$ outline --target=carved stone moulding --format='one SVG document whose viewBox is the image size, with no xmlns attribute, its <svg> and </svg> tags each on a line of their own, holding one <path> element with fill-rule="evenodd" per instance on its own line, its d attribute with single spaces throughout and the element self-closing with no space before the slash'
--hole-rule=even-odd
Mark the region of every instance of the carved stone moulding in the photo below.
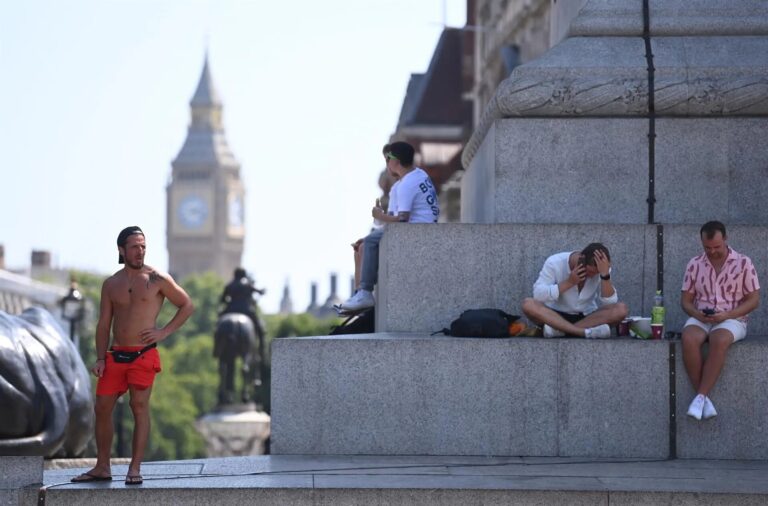
<svg viewBox="0 0 768 506">
<path fill-rule="evenodd" d="M 733 35 L 768 35 L 768 2 L 762 0 L 649 0 L 650 36 Z M 589 0 L 570 25 L 569 36 L 643 36 L 643 2 L 639 0 Z"/>
<path fill-rule="evenodd" d="M 643 39 L 636 37 L 571 37 L 536 60 L 516 68 L 508 78 L 500 84 L 464 150 L 461 162 L 467 168 L 492 124 L 498 119 L 509 117 L 634 117 L 648 114 L 648 73 Z M 656 116 L 768 116 L 768 37 L 660 37 L 651 40 L 654 55 L 654 101 Z"/>
</svg>

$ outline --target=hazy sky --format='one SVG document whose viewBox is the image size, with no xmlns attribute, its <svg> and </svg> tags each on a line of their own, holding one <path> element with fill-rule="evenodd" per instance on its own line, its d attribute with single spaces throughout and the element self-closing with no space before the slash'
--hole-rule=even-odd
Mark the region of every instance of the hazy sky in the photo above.
<svg viewBox="0 0 768 506">
<path fill-rule="evenodd" d="M 339 273 L 341 298 L 347 298 L 352 267 L 351 241 L 366 234 L 371 222 L 370 209 L 379 192 L 376 178 L 382 167 L 380 149 L 394 130 L 409 76 L 426 70 L 445 20 L 451 27 L 465 24 L 465 0 L 306 0 L 284 1 L 234 0 L 25 0 L 0 3 L 0 233 L 8 268 L 26 268 L 32 248 L 52 251 L 55 266 L 111 273 L 117 270 L 115 238 L 121 228 L 135 223 L 145 229 L 148 245 L 147 263 L 166 271 L 166 188 L 174 159 L 183 143 L 189 121 L 189 102 L 199 79 L 207 46 L 212 76 L 224 104 L 224 121 L 229 144 L 241 165 L 247 193 L 246 210 L 247 237 L 243 265 L 268 292 L 259 303 L 266 312 L 276 311 L 285 281 L 289 281 L 295 308 L 303 310 L 309 302 L 310 281 L 318 281 L 321 303 L 329 294 L 329 273 Z"/>
</svg>

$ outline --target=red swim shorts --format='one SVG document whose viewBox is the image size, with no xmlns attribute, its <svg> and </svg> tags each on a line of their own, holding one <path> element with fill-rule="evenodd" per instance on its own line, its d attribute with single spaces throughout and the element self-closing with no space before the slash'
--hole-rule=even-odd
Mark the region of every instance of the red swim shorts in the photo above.
<svg viewBox="0 0 768 506">
<path fill-rule="evenodd" d="M 121 395 L 127 391 L 129 385 L 142 389 L 151 387 L 157 373 L 161 371 L 160 357 L 157 348 L 152 348 L 130 363 L 118 363 L 114 361 L 111 353 L 107 353 L 104 373 L 98 380 L 96 391 L 96 395 Z M 139 351 L 143 346 L 112 346 L 115 351 Z"/>
</svg>

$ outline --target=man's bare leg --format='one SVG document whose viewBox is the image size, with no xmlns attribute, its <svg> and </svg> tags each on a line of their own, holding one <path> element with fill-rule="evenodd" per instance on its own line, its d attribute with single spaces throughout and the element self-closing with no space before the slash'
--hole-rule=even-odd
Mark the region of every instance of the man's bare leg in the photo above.
<svg viewBox="0 0 768 506">
<path fill-rule="evenodd" d="M 604 324 L 607 324 L 612 327 L 628 316 L 628 309 L 626 304 L 620 302 L 618 303 L 610 304 L 600 307 L 595 311 L 586 316 L 581 320 L 575 323 L 576 326 L 580 328 L 589 328 Z"/>
<path fill-rule="evenodd" d="M 143 389 L 134 386 L 130 386 L 130 405 L 134 418 L 135 423 L 132 444 L 132 456 L 127 475 L 128 477 L 141 475 L 140 467 L 149 437 L 150 427 L 150 420 L 149 401 L 151 393 L 151 387 Z"/>
<path fill-rule="evenodd" d="M 728 349 L 734 341 L 734 337 L 732 333 L 725 329 L 715 329 L 709 337 L 709 346 L 707 358 L 704 362 L 701 374 L 701 380 L 698 388 L 697 393 L 707 396 L 715 384 L 721 372 L 725 362 Z"/>
<path fill-rule="evenodd" d="M 112 415 L 115 404 L 118 398 L 117 394 L 114 395 L 97 395 L 94 408 L 95 416 L 95 436 L 97 448 L 97 460 L 95 466 L 85 474 L 95 477 L 111 477 L 111 451 L 113 436 L 113 426 Z"/>
<path fill-rule="evenodd" d="M 361 269 L 363 258 L 363 249 L 361 246 L 362 242 L 359 246 L 354 249 L 354 281 L 355 289 L 358 289 L 359 287 L 361 275 Z"/>
<path fill-rule="evenodd" d="M 689 379 L 694 390 L 698 392 L 701 381 L 703 364 L 701 348 L 707 337 L 705 330 L 695 325 L 690 325 L 683 328 L 682 336 L 683 360 Z"/>
<path fill-rule="evenodd" d="M 584 328 L 580 328 L 566 320 L 556 312 L 537 300 L 531 298 L 527 298 L 523 301 L 522 310 L 528 319 L 537 324 L 545 324 L 568 335 L 580 336 L 585 337 Z"/>
<path fill-rule="evenodd" d="M 555 311 L 551 309 L 544 304 L 531 298 L 526 298 L 523 303 L 522 309 L 524 314 L 532 321 L 538 324 L 545 324 L 568 335 L 580 336 L 585 337 L 585 329 L 604 324 L 614 324 L 619 322 L 627 316 L 628 310 L 624 303 L 617 303 L 604 306 L 574 324 L 567 321 Z"/>
</svg>

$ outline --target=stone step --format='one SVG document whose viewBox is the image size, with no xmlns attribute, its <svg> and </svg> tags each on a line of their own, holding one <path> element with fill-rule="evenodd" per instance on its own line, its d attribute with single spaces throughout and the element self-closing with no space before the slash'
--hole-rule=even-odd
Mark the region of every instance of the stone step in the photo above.
<svg viewBox="0 0 768 506">
<path fill-rule="evenodd" d="M 651 458 L 768 459 L 768 392 L 764 387 L 764 364 L 768 362 L 768 338 L 747 339 L 734 345 L 729 352 L 727 364 L 711 396 L 720 415 L 702 423 L 684 416 L 694 394 L 685 375 L 678 341 L 645 341 L 628 338 L 603 340 L 523 338 L 474 339 L 401 333 L 379 333 L 361 335 L 279 339 L 272 344 L 272 453 L 277 454 L 548 456 L 598 458 Z"/>
<path fill-rule="evenodd" d="M 543 458 L 332 456 L 273 456 L 266 456 L 146 463 L 143 467 L 145 483 L 129 489 L 120 480 L 107 484 L 77 485 L 68 483 L 70 476 L 86 469 L 45 471 L 43 502 L 38 502 L 38 488 L 27 489 L 22 504 L 31 506 L 152 504 L 177 505 L 200 504 L 293 504 L 297 505 L 340 504 L 454 505 L 477 504 L 541 504 L 564 505 L 645 504 L 665 505 L 732 504 L 763 504 L 768 500 L 767 461 L 709 461 L 705 460 L 631 461 Z M 114 466 L 115 476 L 126 471 L 125 467 Z"/>
<path fill-rule="evenodd" d="M 0 504 L 5 505 L 19 505 L 27 503 L 27 487 L 38 488 L 34 486 L 43 481 L 43 458 L 32 456 L 0 456 Z"/>
<path fill-rule="evenodd" d="M 532 287 L 546 258 L 555 252 L 583 249 L 589 242 L 603 242 L 612 254 L 612 279 L 621 300 L 629 306 L 630 315 L 649 315 L 657 283 L 658 246 L 660 250 L 668 330 L 680 331 L 686 318 L 680 307 L 680 296 L 684 270 L 689 260 L 702 252 L 698 225 L 566 224 L 450 224 L 428 225 L 389 224 L 381 244 L 376 313 L 376 330 L 380 332 L 432 332 L 446 327 L 466 309 L 494 306 L 513 314 L 521 314 L 520 306 L 524 298 L 532 296 Z M 768 283 L 768 226 L 728 226 L 729 245 L 751 257 L 763 284 Z M 763 296 L 761 305 L 750 318 L 749 333 L 768 334 L 768 304 Z"/>
</svg>

